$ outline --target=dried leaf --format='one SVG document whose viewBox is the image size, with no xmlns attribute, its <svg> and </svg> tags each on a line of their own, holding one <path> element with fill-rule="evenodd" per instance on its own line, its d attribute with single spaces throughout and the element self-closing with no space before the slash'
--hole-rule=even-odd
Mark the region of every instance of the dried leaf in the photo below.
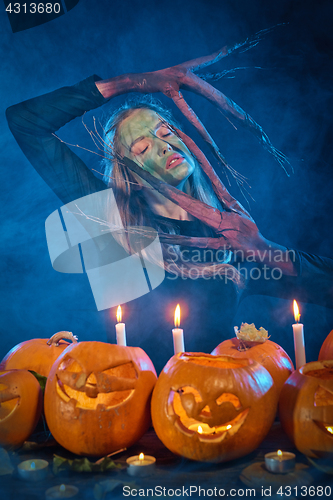
<svg viewBox="0 0 333 500">
<path fill-rule="evenodd" d="M 116 464 L 111 458 L 105 457 L 102 461 L 94 462 L 90 462 L 89 458 L 73 459 L 68 459 L 61 457 L 57 455 L 54 455 L 53 462 L 53 473 L 57 474 L 63 471 L 88 472 L 104 472 L 108 470 L 117 469 L 121 468 L 121 464 Z"/>
<path fill-rule="evenodd" d="M 245 341 L 260 342 L 264 342 L 269 338 L 268 333 L 269 332 L 262 327 L 260 327 L 258 331 L 253 323 L 252 324 L 242 323 L 241 327 L 238 331 L 238 327 L 234 327 L 235 333 L 238 339 Z"/>
</svg>

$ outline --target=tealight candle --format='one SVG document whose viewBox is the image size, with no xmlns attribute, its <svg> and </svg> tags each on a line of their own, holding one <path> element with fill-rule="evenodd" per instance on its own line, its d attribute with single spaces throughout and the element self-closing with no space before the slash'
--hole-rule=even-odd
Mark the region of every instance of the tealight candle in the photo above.
<svg viewBox="0 0 333 500">
<path fill-rule="evenodd" d="M 127 473 L 132 476 L 142 477 L 150 475 L 154 472 L 156 461 L 155 457 L 147 455 L 140 453 L 140 455 L 129 457 L 126 461 L 128 465 L 127 469 Z"/>
<path fill-rule="evenodd" d="M 73 498 L 78 494 L 79 490 L 77 487 L 70 485 L 61 484 L 60 486 L 55 486 L 48 489 L 45 493 L 45 499 L 48 500 L 62 498 L 64 499 Z"/>
<path fill-rule="evenodd" d="M 183 329 L 179 329 L 180 323 L 180 308 L 179 304 L 178 304 L 175 310 L 174 319 L 175 328 L 172 330 L 173 336 L 174 354 L 180 353 L 185 351 L 184 344 Z"/>
<path fill-rule="evenodd" d="M 293 330 L 294 342 L 295 355 L 296 369 L 306 364 L 305 348 L 304 339 L 303 324 L 299 323 L 300 315 L 298 305 L 294 299 L 293 305 L 294 311 L 294 315 L 296 323 L 292 325 Z"/>
<path fill-rule="evenodd" d="M 117 309 L 117 322 L 119 322 L 115 325 L 116 331 L 117 345 L 122 346 L 127 346 L 126 339 L 125 323 L 122 323 L 122 312 L 120 304 Z"/>
<path fill-rule="evenodd" d="M 39 481 L 43 479 L 47 476 L 49 463 L 45 460 L 37 459 L 28 460 L 21 462 L 18 466 L 18 473 L 21 478 L 30 481 Z"/>
<path fill-rule="evenodd" d="M 268 471 L 275 473 L 285 473 L 293 471 L 295 467 L 295 453 L 285 452 L 278 450 L 277 452 L 273 452 L 265 454 L 265 465 Z"/>
</svg>

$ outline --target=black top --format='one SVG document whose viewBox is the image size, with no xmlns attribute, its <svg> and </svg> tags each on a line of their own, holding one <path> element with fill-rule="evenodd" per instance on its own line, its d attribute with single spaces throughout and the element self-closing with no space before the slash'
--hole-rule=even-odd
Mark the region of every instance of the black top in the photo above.
<svg viewBox="0 0 333 500">
<path fill-rule="evenodd" d="M 298 276 L 283 276 L 278 279 L 279 272 L 272 276 L 271 271 L 258 277 L 258 273 L 249 274 L 252 268 L 250 264 L 234 263 L 236 267 L 240 265 L 248 276 L 244 287 L 240 287 L 222 275 L 210 279 L 199 277 L 195 272 L 191 279 L 168 272 L 162 284 L 146 295 L 132 301 L 128 305 L 131 311 L 131 324 L 127 325 L 128 329 L 135 333 L 136 344 L 145 349 L 152 359 L 158 372 L 172 354 L 171 327 L 174 307 L 179 302 L 182 308 L 182 324 L 186 325 L 185 337 L 187 350 L 209 352 L 222 340 L 233 336 L 233 318 L 241 299 L 249 295 L 260 294 L 314 303 L 333 308 L 333 260 L 296 251 L 291 251 L 290 256 L 295 262 Z M 103 190 L 107 187 L 102 180 L 97 178 L 74 152 L 52 134 L 72 119 L 107 102 L 94 84 L 98 77 L 93 76 L 71 87 L 66 87 L 8 108 L 7 117 L 10 129 L 22 150 L 39 174 L 63 202 L 67 203 L 92 193 Z M 191 236 L 201 236 L 198 221 L 177 221 L 172 222 L 178 225 L 180 234 Z M 158 217 L 159 222 L 163 222 L 164 217 Z"/>
</svg>

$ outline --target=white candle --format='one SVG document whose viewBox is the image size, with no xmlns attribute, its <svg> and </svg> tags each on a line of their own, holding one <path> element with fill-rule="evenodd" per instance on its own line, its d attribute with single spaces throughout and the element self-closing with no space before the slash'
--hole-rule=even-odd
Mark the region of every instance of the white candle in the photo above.
<svg viewBox="0 0 333 500">
<path fill-rule="evenodd" d="M 127 472 L 130 476 L 139 476 L 139 477 L 151 475 L 154 472 L 156 461 L 155 457 L 147 455 L 140 453 L 140 455 L 129 457 L 126 461 L 128 465 Z"/>
<path fill-rule="evenodd" d="M 115 326 L 116 330 L 116 333 L 117 345 L 121 346 L 125 346 L 127 345 L 126 340 L 126 336 L 125 325 L 126 324 L 121 322 L 122 318 L 122 314 L 121 307 L 120 304 L 117 309 L 117 322 L 118 322 Z"/>
<path fill-rule="evenodd" d="M 20 477 L 26 480 L 36 482 L 34 481 L 39 481 L 45 479 L 48 473 L 48 463 L 46 460 L 38 459 L 32 459 L 21 462 L 18 466 L 18 473 Z"/>
<path fill-rule="evenodd" d="M 285 473 L 293 471 L 295 467 L 295 453 L 285 452 L 278 450 L 277 452 L 273 452 L 265 454 L 265 466 L 269 472 L 278 473 Z"/>
<path fill-rule="evenodd" d="M 306 364 L 305 348 L 304 337 L 303 324 L 299 323 L 300 315 L 298 306 L 296 301 L 294 300 L 293 304 L 294 310 L 294 314 L 296 323 L 292 325 L 293 330 L 294 342 L 296 369 Z"/>
<path fill-rule="evenodd" d="M 183 329 L 179 329 L 180 321 L 180 308 L 179 304 L 178 304 L 175 310 L 174 318 L 175 328 L 172 330 L 173 336 L 174 354 L 180 353 L 185 351 L 184 344 Z"/>
</svg>

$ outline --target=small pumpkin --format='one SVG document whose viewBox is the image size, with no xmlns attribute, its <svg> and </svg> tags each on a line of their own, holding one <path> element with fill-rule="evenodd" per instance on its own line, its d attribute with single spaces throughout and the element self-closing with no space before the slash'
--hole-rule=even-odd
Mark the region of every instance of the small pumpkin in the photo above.
<svg viewBox="0 0 333 500">
<path fill-rule="evenodd" d="M 29 438 L 36 426 L 42 411 L 42 392 L 39 384 L 36 378 L 27 370 L 11 370 L 9 371 L 0 371 L 0 446 L 7 447 L 19 447 L 23 442 Z"/>
<path fill-rule="evenodd" d="M 0 365 L 0 369 L 6 370 L 17 369 L 22 369 L 31 370 L 43 376 L 47 377 L 53 364 L 58 357 L 71 343 L 62 339 L 67 339 L 76 344 L 77 338 L 70 332 L 62 331 L 55 334 L 49 339 L 32 339 L 21 343 L 12 348 L 3 359 Z"/>
<path fill-rule="evenodd" d="M 285 384 L 281 392 L 279 406 L 280 419 L 283 428 L 298 450 L 308 456 L 314 458 L 320 458 L 333 457 L 333 360 L 306 363 L 292 374 Z"/>
<path fill-rule="evenodd" d="M 151 394 L 157 378 L 153 364 L 145 352 L 139 348 L 121 346 L 94 341 L 72 344 L 60 356 L 53 365 L 46 383 L 44 405 L 45 415 L 49 429 L 55 439 L 65 448 L 78 455 L 105 456 L 121 448 L 128 447 L 135 443 L 146 431 L 151 423 L 150 414 L 150 404 Z"/>
<path fill-rule="evenodd" d="M 225 341 L 224 341 L 215 348 L 212 352 L 213 355 L 224 355 L 233 357 L 238 359 L 249 358 L 254 360 L 261 364 L 270 374 L 274 381 L 277 392 L 280 394 L 283 385 L 294 370 L 294 367 L 292 361 L 289 356 L 283 348 L 277 344 L 267 339 L 263 342 L 242 341 L 236 337 Z"/>
<path fill-rule="evenodd" d="M 328 335 L 324 341 L 322 345 L 319 353 L 318 360 L 326 360 L 333 359 L 333 329 Z"/>
<path fill-rule="evenodd" d="M 174 453 L 197 461 L 222 462 L 241 457 L 253 451 L 265 437 L 275 418 L 278 398 L 272 378 L 266 369 L 252 359 L 235 359 L 225 356 L 217 356 L 201 353 L 180 353 L 171 358 L 159 376 L 152 396 L 152 422 L 157 435 L 167 448 Z"/>
</svg>

